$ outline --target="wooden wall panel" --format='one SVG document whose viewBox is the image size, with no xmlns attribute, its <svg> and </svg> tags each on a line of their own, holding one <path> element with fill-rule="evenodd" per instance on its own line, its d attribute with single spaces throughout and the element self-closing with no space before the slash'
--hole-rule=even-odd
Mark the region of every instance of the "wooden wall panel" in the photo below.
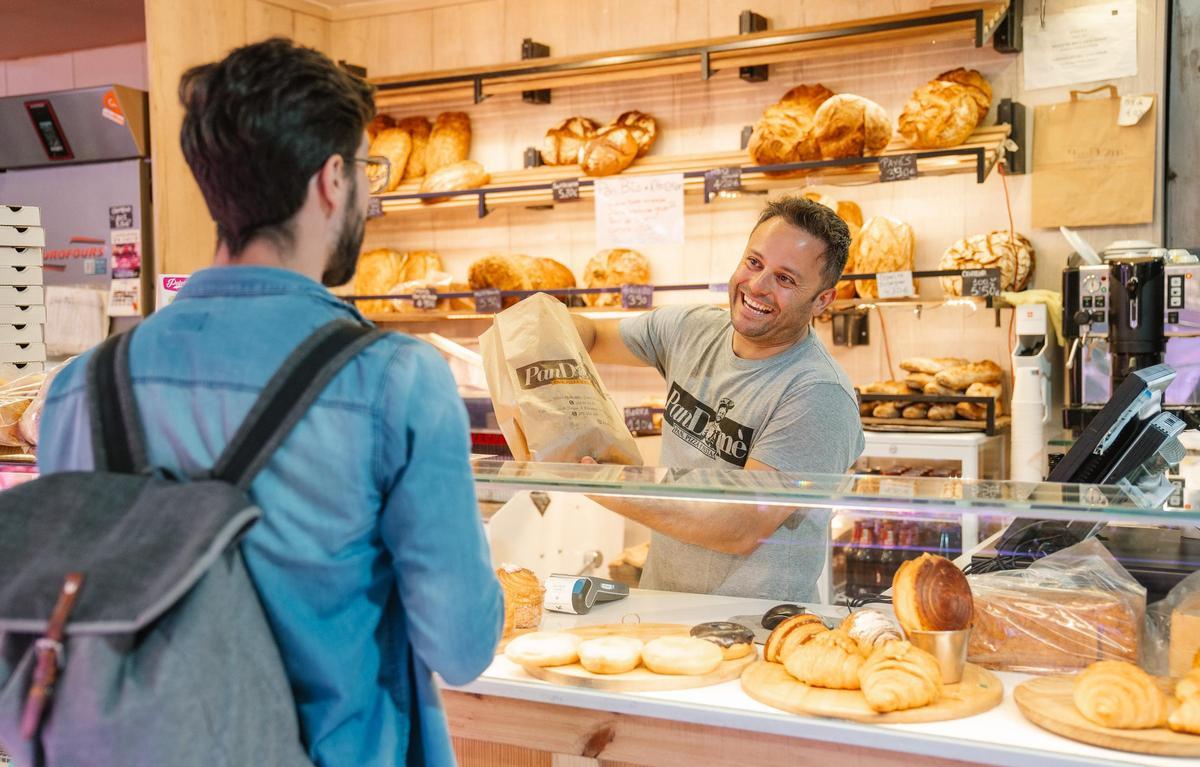
<svg viewBox="0 0 1200 767">
<path fill-rule="evenodd" d="M 297 42 L 317 49 L 328 54 L 331 52 L 331 22 L 327 19 L 321 18 L 297 11 L 293 15 L 293 37 Z"/>
<path fill-rule="evenodd" d="M 145 0 L 150 86 L 150 104 L 155 222 L 155 252 L 158 273 L 190 273 L 210 264 L 215 245 L 215 229 L 202 196 L 183 157 L 178 138 L 183 112 L 176 93 L 180 76 L 189 67 L 216 59 L 246 40 L 246 0 Z"/>
<path fill-rule="evenodd" d="M 245 12 L 246 20 L 245 25 L 246 43 L 277 36 L 292 38 L 294 34 L 293 11 L 261 0 L 245 0 L 246 5 Z"/>
<path fill-rule="evenodd" d="M 333 58 L 366 67 L 370 77 L 402 72 L 426 71 L 436 67 L 434 52 L 433 11 L 425 10 L 405 13 L 331 22 L 331 45 Z"/>
<path fill-rule="evenodd" d="M 504 20 L 506 0 L 481 0 L 481 1 L 432 10 L 432 43 L 435 65 L 439 69 L 452 69 L 471 66 L 498 64 L 514 57 L 519 58 L 520 44 L 519 39 L 514 47 L 505 49 L 505 39 L 500 31 L 504 29 Z"/>
</svg>

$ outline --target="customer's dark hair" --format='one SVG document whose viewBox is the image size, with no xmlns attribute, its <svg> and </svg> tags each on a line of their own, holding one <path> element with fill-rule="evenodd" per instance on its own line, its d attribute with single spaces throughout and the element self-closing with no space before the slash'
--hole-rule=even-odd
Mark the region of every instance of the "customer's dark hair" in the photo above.
<svg viewBox="0 0 1200 767">
<path fill-rule="evenodd" d="M 772 218 L 780 217 L 789 224 L 806 232 L 824 243 L 821 291 L 835 286 L 847 263 L 851 238 L 847 224 L 833 211 L 823 205 L 803 197 L 785 197 L 768 203 L 760 215 L 756 228 Z"/>
<path fill-rule="evenodd" d="M 305 201 L 309 179 L 333 153 L 346 157 L 349 174 L 365 128 L 375 112 L 370 85 L 336 65 L 323 54 L 279 37 L 235 49 L 224 60 L 191 68 L 181 78 L 178 94 L 185 110 L 181 133 L 181 147 L 216 223 L 218 236 L 233 256 L 239 255 L 252 239 L 266 236 L 285 246 L 291 243 L 292 233 L 286 224 Z"/>
</svg>

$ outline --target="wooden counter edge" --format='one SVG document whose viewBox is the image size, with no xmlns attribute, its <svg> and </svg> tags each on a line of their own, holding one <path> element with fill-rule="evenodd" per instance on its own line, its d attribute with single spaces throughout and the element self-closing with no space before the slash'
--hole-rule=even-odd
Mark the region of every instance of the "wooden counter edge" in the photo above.
<svg viewBox="0 0 1200 767">
<path fill-rule="evenodd" d="M 836 743 L 675 721 L 448 690 L 441 692 L 451 733 L 461 767 L 508 765 L 513 767 L 605 765 L 655 765 L 678 764 L 728 765 L 813 763 L 822 764 L 852 764 L 858 767 L 911 764 L 917 758 L 924 767 L 961 767 L 971 763 L 856 746 L 850 743 Z"/>
</svg>

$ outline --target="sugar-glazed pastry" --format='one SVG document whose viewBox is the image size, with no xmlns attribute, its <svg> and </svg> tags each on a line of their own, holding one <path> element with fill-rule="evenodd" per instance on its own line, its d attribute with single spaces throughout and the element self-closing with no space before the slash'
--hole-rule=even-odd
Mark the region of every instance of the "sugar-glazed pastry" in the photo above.
<svg viewBox="0 0 1200 767">
<path fill-rule="evenodd" d="M 883 613 L 877 610 L 867 609 L 860 609 L 850 614 L 843 622 L 840 628 L 858 642 L 861 651 L 864 656 L 869 656 L 878 647 L 889 641 L 903 639 L 899 630 L 893 622 Z"/>
<path fill-rule="evenodd" d="M 588 671 L 599 674 L 613 674 L 631 671 L 641 663 L 641 653 L 645 643 L 638 638 L 623 636 L 607 636 L 582 641 L 578 647 L 579 663 Z"/>
<path fill-rule="evenodd" d="M 827 628 L 818 616 L 808 613 L 802 613 L 791 617 L 779 623 L 772 631 L 764 647 L 764 659 L 770 662 L 783 663 L 791 652 L 817 635 L 826 632 Z"/>
<path fill-rule="evenodd" d="M 942 688 L 941 672 L 935 657 L 905 641 L 892 640 L 884 643 L 875 649 L 859 671 L 859 678 L 863 694 L 872 709 L 881 713 L 916 708 L 930 704 L 940 696 Z"/>
<path fill-rule="evenodd" d="M 545 589 L 532 571 L 509 564 L 504 564 L 495 571 L 502 588 L 506 605 L 511 604 L 513 608 L 511 625 L 507 622 L 508 612 L 506 609 L 505 634 L 514 629 L 537 628 L 541 622 Z"/>
<path fill-rule="evenodd" d="M 730 622 L 708 622 L 694 626 L 690 631 L 691 636 L 709 641 L 721 649 L 724 660 L 731 660 L 741 658 L 753 652 L 754 634 L 752 630 L 742 624 Z"/>
<path fill-rule="evenodd" d="M 858 643 L 843 631 L 828 631 L 814 637 L 789 655 L 785 662 L 785 670 L 793 677 L 810 686 L 834 689 L 860 689 L 859 672 L 865 661 L 859 650 Z"/>
<path fill-rule="evenodd" d="M 543 667 L 569 665 L 578 661 L 578 647 L 582 640 L 579 636 L 564 632 L 534 632 L 515 637 L 508 644 L 505 650 L 505 656 L 518 665 Z"/>
<path fill-rule="evenodd" d="M 893 578 L 893 606 L 900 625 L 906 630 L 940 631 L 966 629 L 970 624 L 973 613 L 973 602 L 969 583 L 960 569 L 947 559 L 925 553 L 919 558 L 903 562 Z"/>
<path fill-rule="evenodd" d="M 1167 699 L 1150 675 L 1135 665 L 1124 661 L 1099 661 L 1091 665 L 1077 676 L 1073 691 L 1073 701 L 1078 711 L 1088 720 L 1105 727 L 1121 729 L 1144 729 L 1160 727 L 1167 718 Z"/>
<path fill-rule="evenodd" d="M 690 636 L 665 636 L 647 642 L 642 651 L 642 660 L 646 667 L 654 673 L 670 675 L 701 675 L 709 673 L 719 666 L 723 658 L 720 648 L 710 642 Z"/>
</svg>

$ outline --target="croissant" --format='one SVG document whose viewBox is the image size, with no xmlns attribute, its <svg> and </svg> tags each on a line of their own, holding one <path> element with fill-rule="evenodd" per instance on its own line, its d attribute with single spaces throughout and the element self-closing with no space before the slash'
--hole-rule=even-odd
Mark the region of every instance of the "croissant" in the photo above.
<svg viewBox="0 0 1200 767">
<path fill-rule="evenodd" d="M 933 656 L 905 641 L 894 640 L 886 642 L 875 649 L 859 671 L 859 680 L 863 694 L 871 708 L 880 713 L 920 707 L 932 703 L 940 696 L 942 687 L 940 667 Z"/>
<path fill-rule="evenodd" d="M 818 635 L 796 649 L 786 658 L 785 669 L 790 675 L 810 686 L 834 689 L 859 689 L 859 672 L 865 661 L 859 650 L 858 642 L 842 631 L 829 631 Z"/>
<path fill-rule="evenodd" d="M 815 636 L 828 630 L 819 617 L 810 613 L 801 613 L 790 617 L 778 623 L 769 636 L 764 648 L 764 659 L 769 662 L 783 663 L 796 648 L 808 642 Z"/>
<path fill-rule="evenodd" d="M 1181 701 L 1181 703 L 1169 717 L 1167 722 L 1170 729 L 1177 732 L 1200 735 L 1200 695 L 1195 695 Z"/>
<path fill-rule="evenodd" d="M 1175 690 L 1176 697 L 1182 700 L 1194 697 L 1200 697 L 1200 667 L 1195 667 L 1186 674 L 1177 684 Z"/>
<path fill-rule="evenodd" d="M 861 652 L 868 658 L 874 650 L 889 641 L 902 639 L 900 632 L 888 617 L 878 610 L 866 609 L 862 609 L 854 611 L 844 620 L 840 628 L 858 642 Z"/>
<path fill-rule="evenodd" d="M 1099 725 L 1119 729 L 1147 729 L 1161 726 L 1167 718 L 1167 699 L 1148 674 L 1133 664 L 1122 661 L 1100 661 L 1090 665 L 1077 678 L 1073 692 L 1074 704 L 1082 716 Z"/>
</svg>

